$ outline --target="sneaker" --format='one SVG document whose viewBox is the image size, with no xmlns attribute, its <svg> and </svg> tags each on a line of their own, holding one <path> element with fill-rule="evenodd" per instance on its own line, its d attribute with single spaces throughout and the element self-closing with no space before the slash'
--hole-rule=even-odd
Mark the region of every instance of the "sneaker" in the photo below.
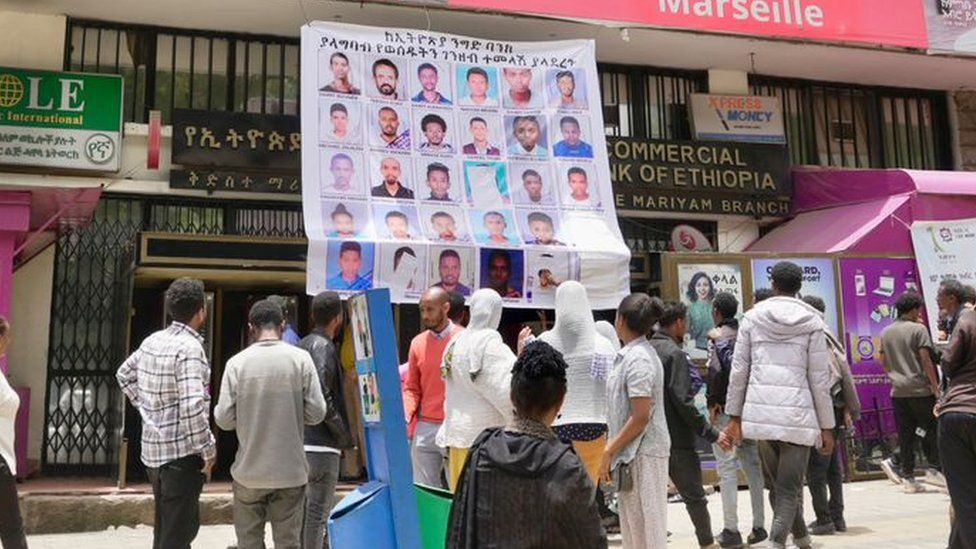
<svg viewBox="0 0 976 549">
<path fill-rule="evenodd" d="M 882 470 L 891 482 L 895 484 L 902 484 L 903 480 L 904 480 L 897 471 L 896 465 L 891 457 L 882 460 L 879 465 Z"/>
<path fill-rule="evenodd" d="M 946 488 L 946 480 L 943 474 L 939 471 L 935 469 L 927 469 L 923 481 L 928 484 L 942 488 Z"/>
<path fill-rule="evenodd" d="M 811 536 L 809 535 L 798 539 L 794 539 L 794 543 L 798 549 L 813 549 L 813 544 Z"/>
<path fill-rule="evenodd" d="M 728 529 L 723 529 L 721 533 L 715 538 L 720 548 L 725 549 L 729 548 L 734 549 L 739 549 L 744 547 L 741 534 L 737 531 L 732 531 Z"/>
<path fill-rule="evenodd" d="M 847 528 L 845 519 L 841 518 L 833 520 L 834 527 L 837 532 L 846 532 Z"/>
<path fill-rule="evenodd" d="M 751 545 L 757 544 L 767 539 L 768 535 L 767 531 L 762 527 L 754 527 L 751 532 L 747 538 L 747 543 Z"/>
<path fill-rule="evenodd" d="M 903 485 L 903 489 L 905 493 L 920 493 L 925 491 L 925 488 L 916 480 L 913 478 L 911 479 L 904 479 Z"/>
<path fill-rule="evenodd" d="M 817 536 L 828 535 L 832 535 L 837 531 L 833 522 L 821 523 L 814 521 L 809 524 L 808 526 L 809 534 Z"/>
</svg>

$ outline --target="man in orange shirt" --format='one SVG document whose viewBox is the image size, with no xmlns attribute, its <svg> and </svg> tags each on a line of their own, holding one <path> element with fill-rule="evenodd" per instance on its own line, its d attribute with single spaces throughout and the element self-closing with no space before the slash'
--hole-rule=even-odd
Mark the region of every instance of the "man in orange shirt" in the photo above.
<svg viewBox="0 0 976 549">
<path fill-rule="evenodd" d="M 431 287 L 422 296 L 420 302 L 421 324 L 425 331 L 415 337 L 411 343 L 408 358 L 408 370 L 403 387 L 405 414 L 408 425 L 416 418 L 416 425 L 411 444 L 414 482 L 444 489 L 443 475 L 445 456 L 443 451 L 436 443 L 436 434 L 444 419 L 445 386 L 441 373 L 442 357 L 453 335 L 463 330 L 449 319 L 450 299 L 448 292 L 438 287 Z"/>
</svg>

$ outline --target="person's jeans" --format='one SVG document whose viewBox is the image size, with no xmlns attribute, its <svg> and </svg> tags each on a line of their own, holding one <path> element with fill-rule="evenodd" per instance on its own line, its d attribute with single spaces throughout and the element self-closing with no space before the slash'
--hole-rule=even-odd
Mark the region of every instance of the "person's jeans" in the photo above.
<svg viewBox="0 0 976 549">
<path fill-rule="evenodd" d="M 938 427 L 938 438 L 939 448 L 942 459 L 943 470 L 955 515 L 949 539 L 949 549 L 976 549 L 976 414 L 949 412 L 940 415 Z"/>
<path fill-rule="evenodd" d="M 937 438 L 938 426 L 933 409 L 936 402 L 934 395 L 925 397 L 892 397 L 895 418 L 898 426 L 900 455 L 901 473 L 903 477 L 909 479 L 914 478 L 915 462 L 916 432 L 920 429 L 924 431 L 922 446 L 930 467 L 936 470 L 940 470 L 940 463 Z"/>
<path fill-rule="evenodd" d="M 275 549 L 299 549 L 301 545 L 301 535 L 306 485 L 277 489 L 250 489 L 234 481 L 233 486 L 233 517 L 238 549 L 265 549 L 265 523 L 270 521 Z"/>
<path fill-rule="evenodd" d="M 204 463 L 200 455 L 190 455 L 164 464 L 158 468 L 148 468 L 147 472 L 153 488 L 154 504 L 154 518 L 153 549 L 189 549 L 199 530 L 200 523 L 199 498 L 206 477 L 201 470 Z"/>
<path fill-rule="evenodd" d="M 443 480 L 445 465 L 446 451 L 436 445 L 436 435 L 441 424 L 422 421 L 418 421 L 411 446 L 411 453 L 414 482 L 420 484 L 440 488 L 446 488 Z"/>
<path fill-rule="evenodd" d="M 840 449 L 842 438 L 842 429 L 834 429 L 834 435 L 835 445 L 833 453 L 829 456 L 825 456 L 817 451 L 811 451 L 808 464 L 808 477 L 807 481 L 813 507 L 818 524 L 838 523 L 843 521 L 844 504 L 843 499 L 843 473 L 840 462 Z"/>
<path fill-rule="evenodd" d="M 303 549 L 328 549 L 329 545 L 327 540 L 326 523 L 333 504 L 340 466 L 340 454 L 326 452 L 305 452 L 309 466 L 309 480 L 306 490 L 306 504 L 304 514 L 303 537 Z"/>
<path fill-rule="evenodd" d="M 713 452 L 716 459 L 720 483 L 724 528 L 734 532 L 739 532 L 737 507 L 738 497 L 738 473 L 740 464 L 746 475 L 752 507 L 753 528 L 763 528 L 765 523 L 764 508 L 764 481 L 756 442 L 751 440 L 743 440 L 741 444 L 731 452 L 727 452 L 717 445 L 713 443 Z M 721 431 L 729 424 L 730 416 L 721 413 L 715 426 Z"/>
<path fill-rule="evenodd" d="M 811 448 L 781 441 L 759 441 L 759 452 L 766 481 L 770 488 L 770 501 L 773 511 L 773 518 L 770 534 L 771 541 L 778 546 L 784 545 L 788 535 L 792 533 L 795 540 L 808 537 L 808 531 L 803 519 L 802 498 L 802 490 Z"/>
<path fill-rule="evenodd" d="M 696 451 L 689 448 L 672 448 L 669 460 L 669 476 L 680 494 L 683 500 L 696 532 L 696 536 L 701 546 L 711 545 L 714 541 L 710 517 L 707 507 L 707 499 L 703 487 L 700 461 Z"/>
<path fill-rule="evenodd" d="M 27 549 L 27 545 L 18 498 L 15 479 L 8 465 L 4 459 L 0 457 L 0 547 L 7 549 Z"/>
</svg>

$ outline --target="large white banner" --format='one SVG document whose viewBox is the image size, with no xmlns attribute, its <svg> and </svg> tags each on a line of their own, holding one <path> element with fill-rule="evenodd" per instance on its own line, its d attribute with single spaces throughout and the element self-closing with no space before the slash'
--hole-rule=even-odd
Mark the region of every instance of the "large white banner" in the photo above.
<svg viewBox="0 0 976 549">
<path fill-rule="evenodd" d="M 944 280 L 955 279 L 966 285 L 976 285 L 976 219 L 939 222 L 914 222 L 911 228 L 913 244 L 926 304 L 926 310 L 933 340 L 938 343 L 947 340 L 937 329 L 939 310 L 936 300 L 939 284 Z"/>
<path fill-rule="evenodd" d="M 580 280 L 587 288 L 594 308 L 614 308 L 629 290 L 629 251 L 621 237 L 614 208 L 593 42 L 583 40 L 551 42 L 503 42 L 429 32 L 316 22 L 305 26 L 302 33 L 302 165 L 304 217 L 309 240 L 307 290 L 310 295 L 326 289 L 349 293 L 375 287 L 389 287 L 394 301 L 413 301 L 429 286 L 436 285 L 468 295 L 477 288 L 496 288 L 510 307 L 552 307 L 555 287 L 566 279 Z"/>
</svg>

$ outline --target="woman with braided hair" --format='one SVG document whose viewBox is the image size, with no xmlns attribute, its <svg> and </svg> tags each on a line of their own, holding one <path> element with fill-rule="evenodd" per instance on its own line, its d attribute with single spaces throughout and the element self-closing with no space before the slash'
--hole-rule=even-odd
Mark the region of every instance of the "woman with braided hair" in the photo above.
<svg viewBox="0 0 976 549">
<path fill-rule="evenodd" d="M 452 549 L 471 549 L 479 547 L 504 547 L 512 549 L 542 547 L 553 549 L 607 548 L 607 541 L 595 500 L 596 489 L 581 461 L 570 444 L 560 441 L 551 428 L 561 408 L 567 391 L 566 364 L 560 353 L 547 343 L 536 341 L 527 344 L 512 369 L 511 397 L 516 415 L 507 427 L 484 430 L 470 449 L 455 496 L 448 531 L 448 547 Z"/>
</svg>

